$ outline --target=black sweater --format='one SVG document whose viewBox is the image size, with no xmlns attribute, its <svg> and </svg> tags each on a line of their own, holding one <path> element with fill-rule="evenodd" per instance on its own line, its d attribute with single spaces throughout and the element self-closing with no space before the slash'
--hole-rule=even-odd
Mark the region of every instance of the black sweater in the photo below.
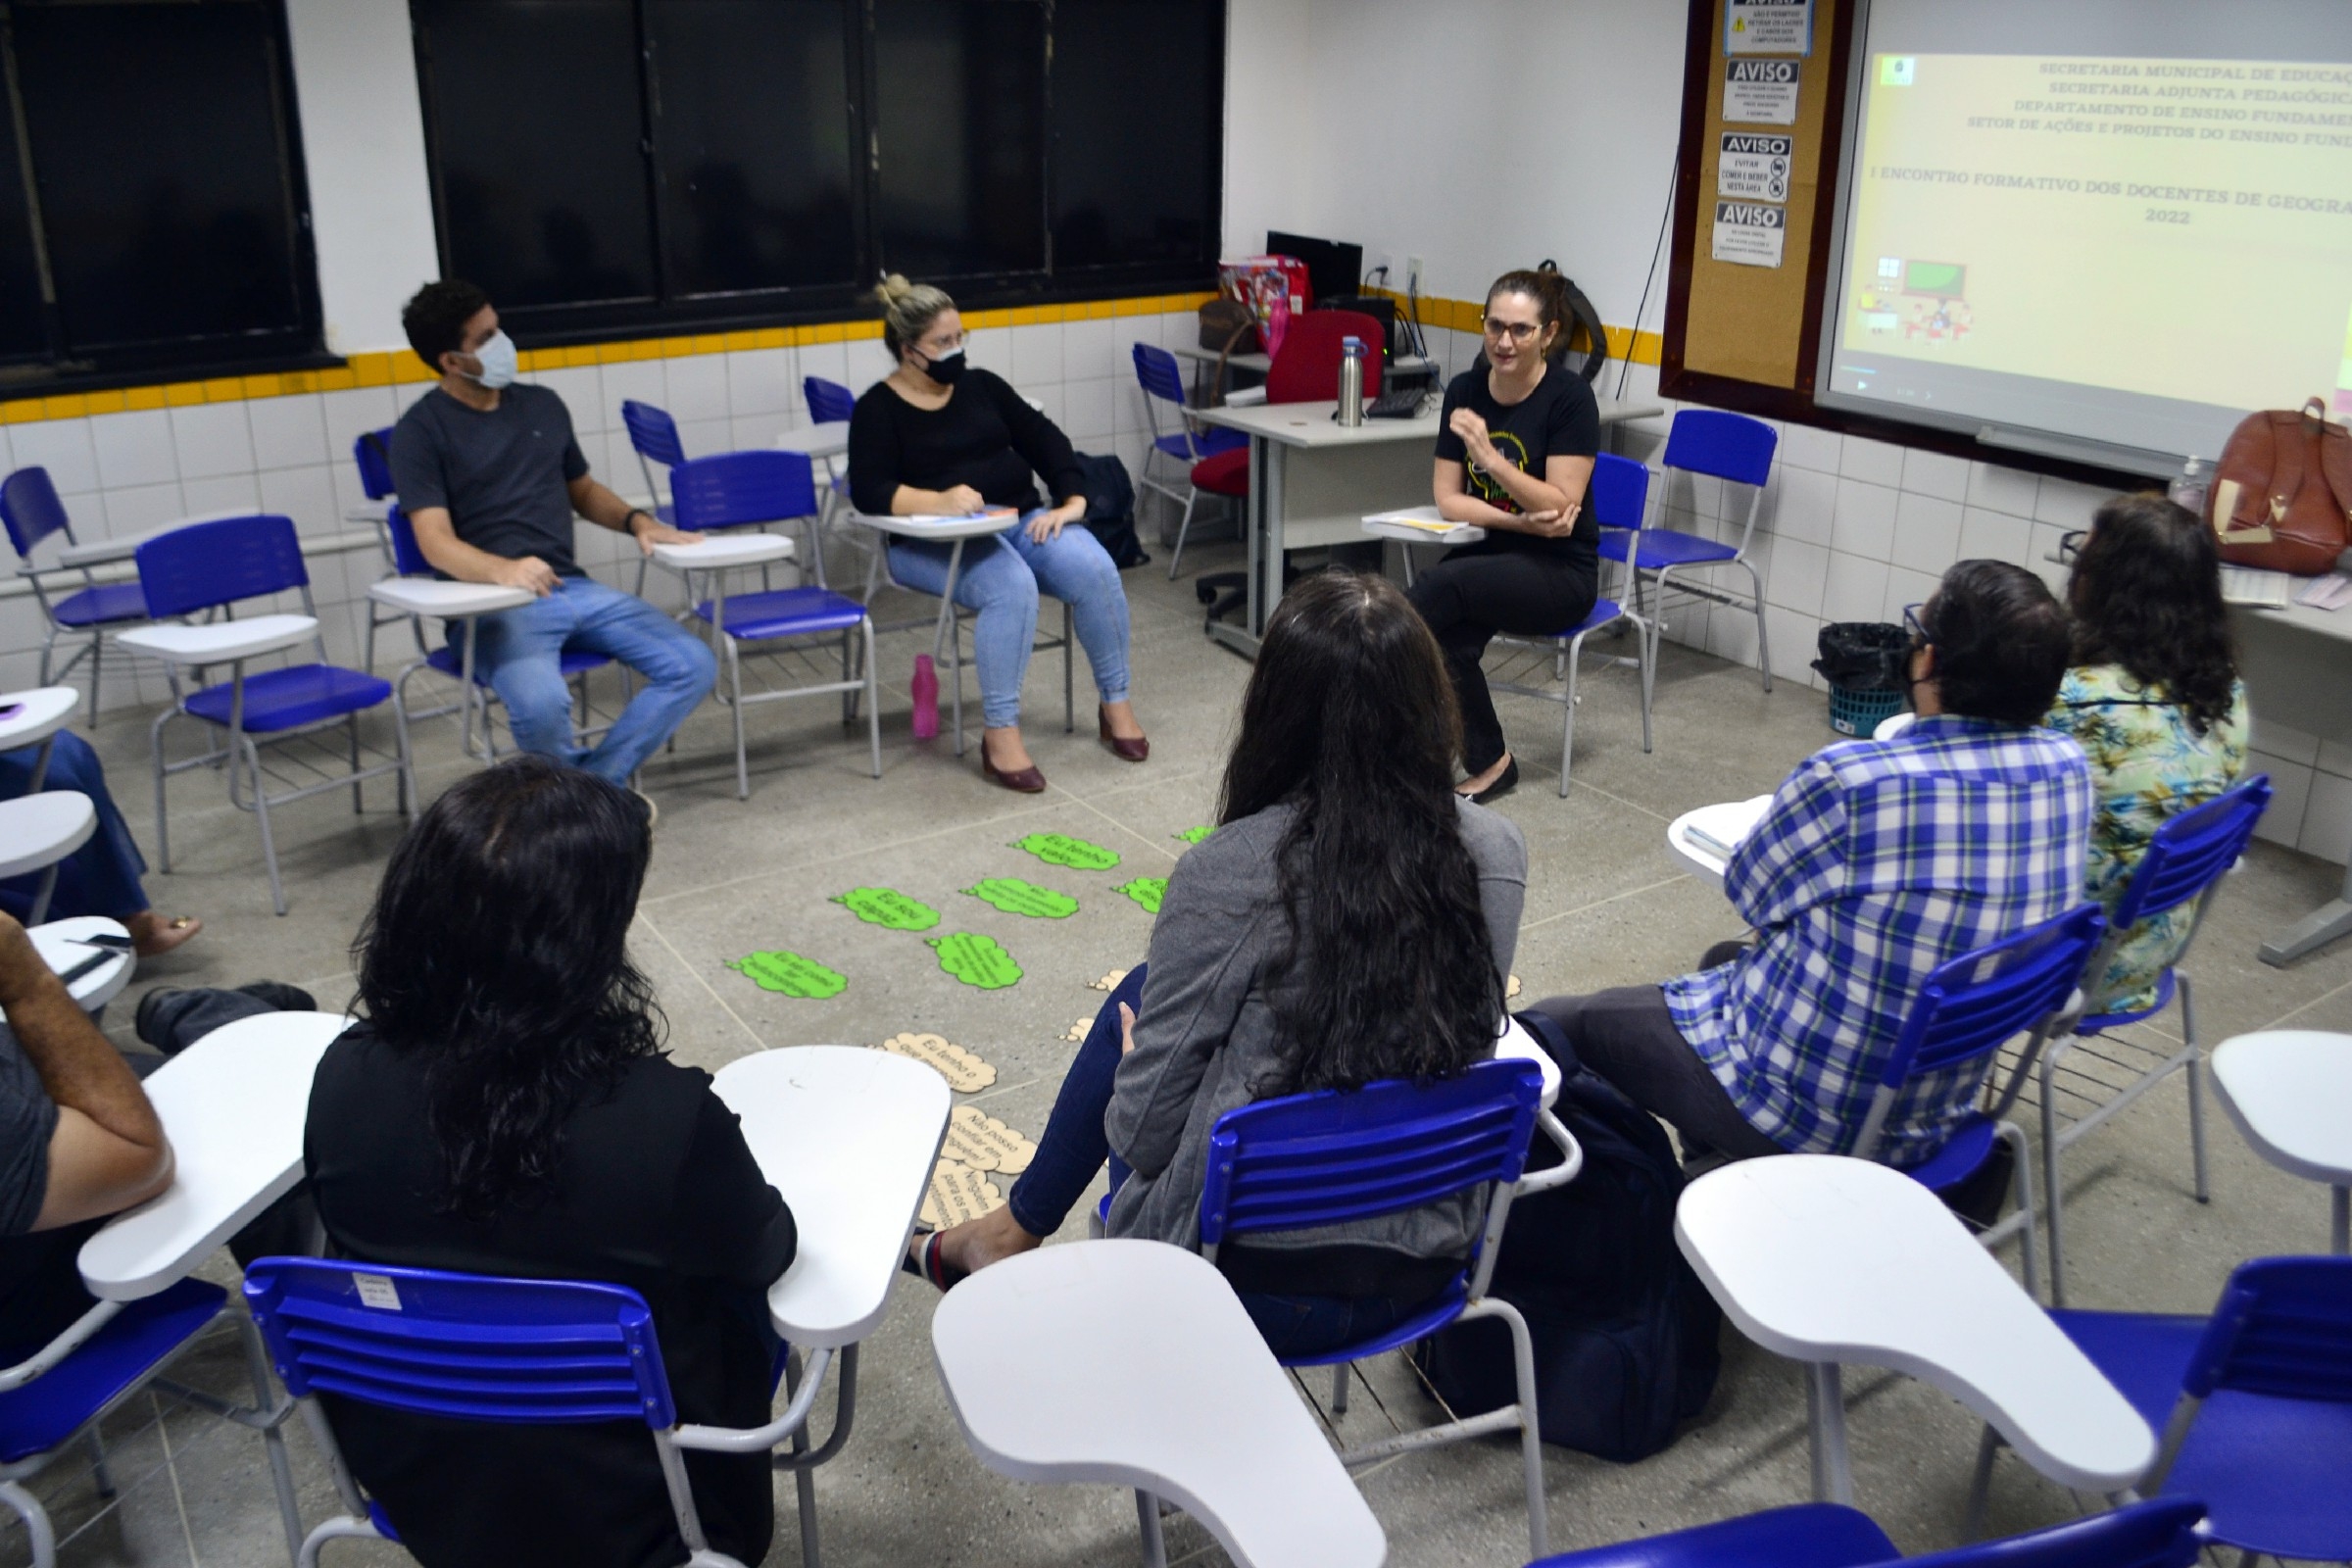
<svg viewBox="0 0 2352 1568">
<path fill-rule="evenodd" d="M 330 1046 L 315 1076 L 306 1130 L 305 1167 L 334 1253 L 351 1259 L 501 1275 L 603 1281 L 636 1289 L 649 1304 L 681 1420 L 752 1428 L 769 1420 L 772 1334 L 766 1325 L 765 1289 L 793 1260 L 798 1240 L 792 1216 L 752 1158 L 734 1113 L 716 1097 L 707 1073 L 656 1056 L 632 1062 L 610 1097 L 574 1109 L 553 1192 L 478 1225 L 436 1210 L 438 1163 L 426 1118 L 423 1060 L 388 1048 L 362 1022 Z M 323 1401 L 348 1463 L 421 1561 L 446 1565 L 553 1563 L 650 1568 L 685 1560 L 650 1434 L 642 1424 L 483 1426 L 385 1410 L 329 1396 Z M 693 1451 L 684 1457 L 701 1519 L 713 1545 L 751 1563 L 764 1555 L 774 1524 L 769 1457 Z"/>
<path fill-rule="evenodd" d="M 975 488 L 989 505 L 1027 511 L 1042 506 L 1032 474 L 1044 476 L 1055 501 L 1083 495 L 1084 477 L 1069 440 L 1049 418 L 1029 406 L 1006 382 L 992 372 L 973 367 L 956 383 L 948 403 L 936 412 L 916 408 L 886 383 L 877 382 L 858 398 L 851 421 L 848 452 L 853 500 L 858 512 L 890 514 L 892 497 L 901 486 L 938 492 L 959 483 Z"/>
</svg>

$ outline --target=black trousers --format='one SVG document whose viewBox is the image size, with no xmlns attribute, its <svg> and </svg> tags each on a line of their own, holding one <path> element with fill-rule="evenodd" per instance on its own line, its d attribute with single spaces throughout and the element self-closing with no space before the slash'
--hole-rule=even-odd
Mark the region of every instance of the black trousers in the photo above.
<svg viewBox="0 0 2352 1568">
<path fill-rule="evenodd" d="M 1597 565 L 1550 552 L 1499 547 L 1490 541 L 1455 549 L 1418 577 L 1408 596 L 1434 633 L 1445 655 L 1462 717 L 1464 769 L 1474 775 L 1490 767 L 1506 754 L 1505 741 L 1481 665 L 1487 645 L 1497 632 L 1519 635 L 1555 635 L 1577 625 L 1592 610 L 1597 595 Z"/>
</svg>

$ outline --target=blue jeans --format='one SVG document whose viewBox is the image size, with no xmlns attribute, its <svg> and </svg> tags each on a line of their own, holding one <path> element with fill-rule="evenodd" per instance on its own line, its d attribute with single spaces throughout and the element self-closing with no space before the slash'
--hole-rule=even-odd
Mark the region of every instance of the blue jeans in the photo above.
<svg viewBox="0 0 2352 1568">
<path fill-rule="evenodd" d="M 1130 1171 L 1109 1149 L 1103 1126 L 1123 1050 L 1118 1005 L 1140 1009 L 1148 966 L 1138 964 L 1107 997 L 1068 1071 L 1030 1164 L 1015 1180 L 1007 1200 L 1014 1221 L 1033 1236 L 1052 1236 L 1083 1198 L 1096 1173 L 1109 1165 L 1109 1186 L 1114 1193 Z M 1238 1292 L 1238 1298 L 1277 1357 L 1307 1358 L 1380 1335 L 1420 1304 L 1388 1297 L 1352 1297 Z"/>
<path fill-rule="evenodd" d="M 56 919 L 88 914 L 123 920 L 150 907 L 140 880 L 146 866 L 125 820 L 110 795 L 100 761 L 87 741 L 70 731 L 58 731 L 43 789 L 80 792 L 92 799 L 98 823 L 91 839 L 61 863 L 48 917 Z M 38 747 L 0 754 L 0 799 L 14 799 L 27 793 Z M 37 872 L 0 883 L 0 906 L 21 919 L 28 915 L 43 873 Z"/>
<path fill-rule="evenodd" d="M 707 645 L 649 603 L 585 577 L 567 577 L 553 592 L 529 605 L 479 617 L 475 666 L 504 703 L 514 741 L 524 751 L 556 758 L 624 787 L 645 759 L 662 746 L 714 685 L 717 661 Z M 571 717 L 571 694 L 560 670 L 559 655 L 566 649 L 607 655 L 646 679 L 596 748 L 575 745 Z M 452 624 L 452 639 L 463 639 L 463 627 Z"/>
<path fill-rule="evenodd" d="M 1032 542 L 1025 531 L 1034 511 L 998 536 L 967 539 L 956 585 L 955 602 L 978 612 L 974 647 L 985 726 L 1002 729 L 1018 723 L 1022 684 L 1033 648 L 1041 591 L 1071 606 L 1075 632 L 1088 657 L 1101 702 L 1107 704 L 1128 700 L 1129 610 L 1117 569 L 1094 534 L 1081 524 L 1071 524 L 1046 545 Z M 937 596 L 946 588 L 951 544 L 891 537 L 889 566 L 898 583 Z"/>
</svg>

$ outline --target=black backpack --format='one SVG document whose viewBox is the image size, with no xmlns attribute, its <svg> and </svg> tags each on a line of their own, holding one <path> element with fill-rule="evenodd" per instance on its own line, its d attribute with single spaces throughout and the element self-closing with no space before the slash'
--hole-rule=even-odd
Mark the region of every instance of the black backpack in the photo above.
<svg viewBox="0 0 2352 1568">
<path fill-rule="evenodd" d="M 1560 1028 L 1544 1013 L 1526 1012 L 1518 1020 L 1559 1063 L 1564 1078 L 1554 1110 L 1584 1150 L 1584 1169 L 1565 1187 L 1513 1201 L 1499 1249 L 1491 1291 L 1525 1316 L 1533 1339 L 1541 1437 L 1618 1463 L 1636 1461 L 1670 1446 L 1679 1423 L 1701 1410 L 1719 1374 L 1720 1309 L 1680 1253 L 1673 1233 L 1675 1209 L 1684 1182 L 1664 1128 L 1605 1081 L 1582 1068 Z M 1459 1415 L 1500 1408 L 1516 1397 L 1508 1328 L 1495 1319 L 1452 1324 L 1418 1345 L 1415 1359 L 1440 1396 Z M 1531 1152 L 1530 1171 L 1560 1163 L 1559 1152 L 1540 1133 Z"/>
<path fill-rule="evenodd" d="M 1135 529 L 1135 493 L 1125 466 L 1118 458 L 1078 453 L 1075 457 L 1084 473 L 1087 511 L 1083 519 L 1120 569 L 1148 564 L 1151 558 L 1142 548 Z"/>
</svg>

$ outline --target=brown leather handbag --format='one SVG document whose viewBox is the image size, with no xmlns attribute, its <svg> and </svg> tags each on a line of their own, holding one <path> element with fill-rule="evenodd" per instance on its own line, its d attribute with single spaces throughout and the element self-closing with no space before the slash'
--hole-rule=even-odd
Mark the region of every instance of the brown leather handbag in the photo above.
<svg viewBox="0 0 2352 1568">
<path fill-rule="evenodd" d="M 2298 412 L 2267 411 L 2250 415 L 2235 427 L 2222 453 L 2207 499 L 2206 517 L 2217 533 L 2223 558 L 2232 564 L 2308 575 L 2328 572 L 2352 541 L 2352 431 L 2327 419 L 2325 402 L 2313 397 Z"/>
</svg>

